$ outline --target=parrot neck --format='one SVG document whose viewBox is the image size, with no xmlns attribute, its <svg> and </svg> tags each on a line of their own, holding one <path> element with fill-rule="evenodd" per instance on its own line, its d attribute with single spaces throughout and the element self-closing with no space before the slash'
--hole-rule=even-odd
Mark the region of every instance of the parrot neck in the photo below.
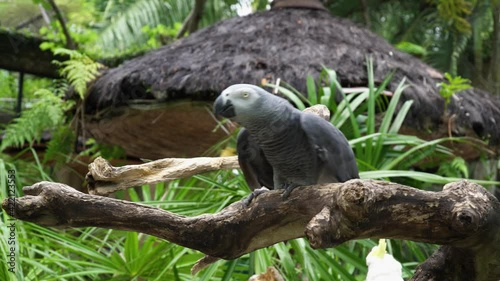
<svg viewBox="0 0 500 281">
<path fill-rule="evenodd" d="M 242 125 L 254 136 L 262 142 L 271 138 L 286 135 L 292 130 L 291 126 L 299 125 L 300 121 L 300 115 L 296 114 L 296 109 L 291 106 L 278 106 L 267 108 L 265 104 L 257 116 L 254 116 L 250 122 L 242 122 Z"/>
</svg>

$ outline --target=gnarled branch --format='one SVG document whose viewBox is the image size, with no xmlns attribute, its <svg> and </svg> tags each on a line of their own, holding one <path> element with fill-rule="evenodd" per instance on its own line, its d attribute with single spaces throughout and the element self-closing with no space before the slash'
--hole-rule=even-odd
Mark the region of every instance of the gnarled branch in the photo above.
<svg viewBox="0 0 500 281">
<path fill-rule="evenodd" d="M 465 181 L 449 184 L 440 192 L 428 192 L 389 182 L 366 180 L 352 180 L 344 183 L 310 186 L 295 189 L 287 200 L 283 200 L 279 191 L 271 191 L 260 196 L 247 208 L 240 202 L 234 203 L 218 213 L 189 217 L 179 215 L 160 209 L 130 202 L 81 193 L 64 184 L 43 182 L 24 188 L 25 196 L 17 199 L 10 215 L 45 226 L 72 227 L 91 226 L 136 231 L 156 236 L 186 247 L 198 250 L 209 256 L 205 261 L 212 262 L 218 258 L 233 259 L 252 251 L 294 238 L 307 237 L 314 248 L 333 247 L 349 240 L 368 238 L 394 238 L 446 245 L 418 269 L 413 280 L 497 280 L 500 276 L 500 203 L 481 186 Z M 12 206 L 5 200 L 2 207 L 8 211 Z M 459 259 L 451 254 L 467 254 L 464 258 Z M 457 273 L 452 270 L 458 268 L 462 269 Z"/>
<path fill-rule="evenodd" d="M 210 157 L 188 158 L 166 158 L 138 165 L 128 165 L 120 167 L 113 167 L 108 161 L 98 156 L 89 166 L 89 172 L 86 177 L 89 184 L 89 193 L 97 195 L 106 195 L 120 190 L 124 190 L 132 187 L 161 182 L 170 181 L 175 179 L 186 178 L 201 173 L 225 169 L 232 169 L 239 168 L 237 157 Z"/>
</svg>

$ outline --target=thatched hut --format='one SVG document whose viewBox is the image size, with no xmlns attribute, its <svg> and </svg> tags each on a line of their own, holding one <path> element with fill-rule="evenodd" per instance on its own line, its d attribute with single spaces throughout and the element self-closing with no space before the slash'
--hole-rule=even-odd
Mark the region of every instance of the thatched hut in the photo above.
<svg viewBox="0 0 500 281">
<path fill-rule="evenodd" d="M 127 62 L 116 68 L 107 70 L 91 87 L 86 101 L 87 129 L 97 139 L 122 146 L 132 156 L 155 159 L 165 157 L 195 156 L 200 155 L 222 137 L 222 133 L 212 131 L 216 124 L 209 113 L 212 101 L 227 86 L 237 83 L 261 84 L 262 79 L 280 78 L 299 90 L 305 92 L 305 77 L 310 74 L 317 77 L 323 65 L 336 70 L 343 87 L 367 86 L 366 56 L 373 56 L 376 80 L 379 84 L 390 71 L 396 71 L 388 87 L 392 91 L 405 76 L 411 87 L 404 91 L 403 100 L 415 100 L 405 124 L 406 131 L 426 137 L 444 136 L 450 132 L 454 135 L 469 135 L 488 140 L 495 150 L 500 140 L 500 99 L 477 89 L 464 91 L 454 96 L 445 115 L 444 108 L 444 99 L 439 95 L 437 85 L 443 78 L 442 74 L 414 57 L 397 50 L 377 35 L 344 19 L 334 17 L 324 10 L 303 8 L 282 8 L 225 20 L 195 33 L 174 43 Z M 445 116 L 454 116 L 451 123 Z"/>
</svg>

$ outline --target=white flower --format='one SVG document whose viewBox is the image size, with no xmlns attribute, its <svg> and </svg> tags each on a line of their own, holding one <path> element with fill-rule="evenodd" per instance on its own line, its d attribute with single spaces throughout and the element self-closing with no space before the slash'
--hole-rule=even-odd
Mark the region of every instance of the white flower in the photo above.
<svg viewBox="0 0 500 281">
<path fill-rule="evenodd" d="M 392 255 L 386 253 L 386 244 L 385 239 L 379 239 L 379 245 L 374 247 L 373 248 L 366 258 L 366 262 L 368 266 L 368 272 L 367 276 L 366 281 L 403 281 L 402 274 L 402 266 L 398 261 L 394 259 Z"/>
</svg>

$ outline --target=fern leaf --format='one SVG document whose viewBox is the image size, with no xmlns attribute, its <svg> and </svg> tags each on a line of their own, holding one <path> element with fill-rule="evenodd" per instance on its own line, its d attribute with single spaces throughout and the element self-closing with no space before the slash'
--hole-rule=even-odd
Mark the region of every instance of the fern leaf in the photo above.
<svg viewBox="0 0 500 281">
<path fill-rule="evenodd" d="M 58 129 L 53 132 L 51 140 L 48 142 L 47 147 L 44 158 L 44 162 L 51 160 L 56 160 L 57 163 L 63 163 L 68 158 L 72 151 L 74 142 L 76 137 L 74 132 L 69 125 L 58 126 Z"/>
<path fill-rule="evenodd" d="M 27 142 L 40 141 L 43 132 L 57 127 L 64 122 L 65 118 L 64 114 L 63 101 L 52 93 L 51 91 L 44 89 L 36 92 L 35 95 L 40 96 L 40 101 L 34 104 L 32 108 L 24 111 L 21 116 L 15 119 L 6 127 L 4 137 L 0 146 L 0 151 L 3 151 L 7 147 L 11 146 L 20 147 Z"/>
<path fill-rule="evenodd" d="M 74 88 L 78 95 L 83 101 L 87 88 L 87 83 L 95 79 L 99 73 L 99 69 L 105 67 L 99 63 L 94 61 L 86 55 L 78 52 L 79 51 L 70 50 L 62 48 L 59 48 L 54 51 L 54 54 L 59 55 L 66 55 L 70 57 L 70 59 L 66 61 L 57 63 L 61 68 L 60 72 L 62 76 L 66 78 Z"/>
</svg>

